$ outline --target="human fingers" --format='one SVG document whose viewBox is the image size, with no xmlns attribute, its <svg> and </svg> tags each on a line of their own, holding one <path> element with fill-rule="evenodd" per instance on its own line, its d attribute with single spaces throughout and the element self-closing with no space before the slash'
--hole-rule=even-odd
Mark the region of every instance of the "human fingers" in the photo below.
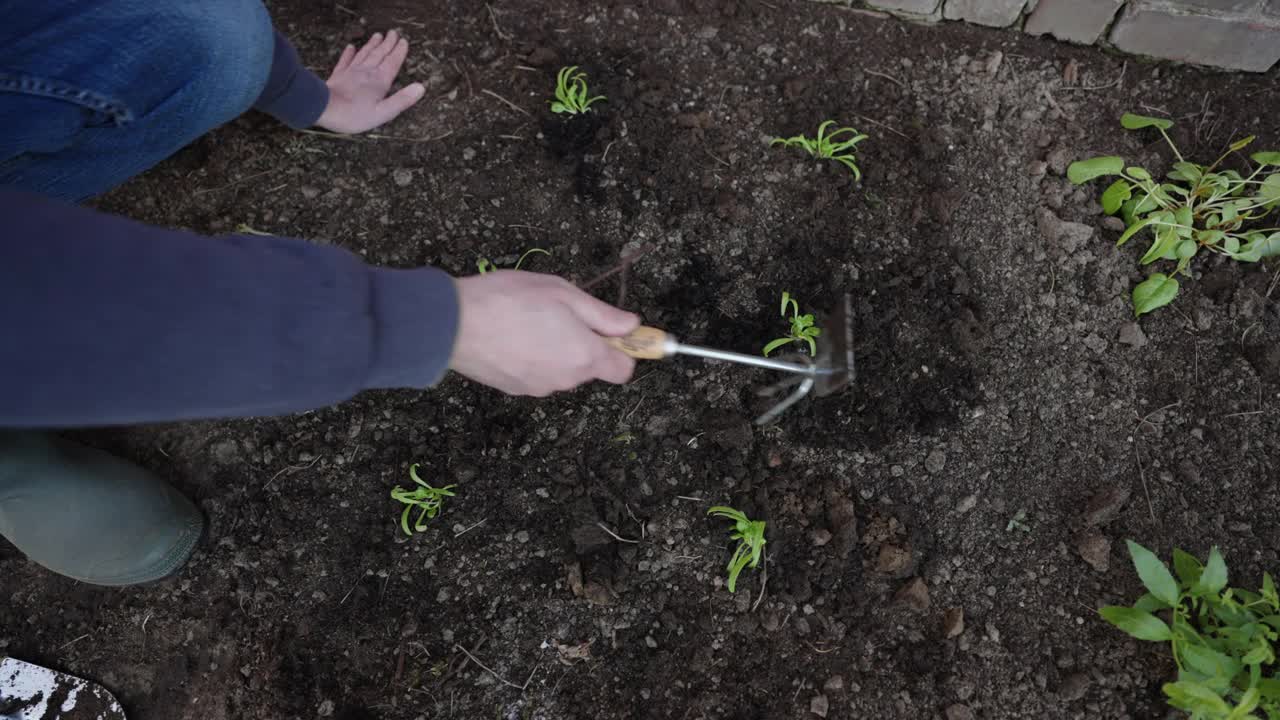
<svg viewBox="0 0 1280 720">
<path fill-rule="evenodd" d="M 378 70 L 383 80 L 389 85 L 393 82 L 408 55 L 409 45 L 402 37 L 380 63 Z"/>
<path fill-rule="evenodd" d="M 594 377 L 609 383 L 622 384 L 628 382 L 634 373 L 636 364 L 634 359 L 624 353 L 606 345 L 602 351 L 594 366 Z"/>
<path fill-rule="evenodd" d="M 371 67 L 376 67 L 396 48 L 401 39 L 395 30 L 391 30 L 386 35 L 382 42 L 373 50 L 370 53 L 365 60 L 365 64 Z"/>
<path fill-rule="evenodd" d="M 375 107 L 379 125 L 389 122 L 395 118 L 404 111 L 422 99 L 425 94 L 425 87 L 420 83 L 412 83 L 392 95 L 377 103 Z"/>
<path fill-rule="evenodd" d="M 353 64 L 363 64 L 372 52 L 376 50 L 383 40 L 383 35 L 380 33 L 374 33 L 366 44 L 358 51 L 353 59 Z"/>
<path fill-rule="evenodd" d="M 607 336 L 620 336 L 628 334 L 639 325 L 639 319 L 636 315 L 599 300 L 566 282 L 563 286 L 562 302 L 585 324 L 596 333 Z"/>
<path fill-rule="evenodd" d="M 354 45 L 348 44 L 342 53 L 334 69 L 334 74 L 342 71 L 349 67 L 357 52 Z"/>
</svg>

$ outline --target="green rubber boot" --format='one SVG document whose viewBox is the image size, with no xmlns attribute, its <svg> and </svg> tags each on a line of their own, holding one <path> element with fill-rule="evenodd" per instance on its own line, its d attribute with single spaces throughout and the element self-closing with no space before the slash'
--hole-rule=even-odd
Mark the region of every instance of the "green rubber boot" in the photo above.
<svg viewBox="0 0 1280 720">
<path fill-rule="evenodd" d="M 33 561 L 54 572 L 94 585 L 121 586 L 153 582 L 174 574 L 189 558 L 204 532 L 203 515 L 190 500 L 146 470 L 101 451 L 41 433 L 0 431 L 0 533 Z"/>
</svg>

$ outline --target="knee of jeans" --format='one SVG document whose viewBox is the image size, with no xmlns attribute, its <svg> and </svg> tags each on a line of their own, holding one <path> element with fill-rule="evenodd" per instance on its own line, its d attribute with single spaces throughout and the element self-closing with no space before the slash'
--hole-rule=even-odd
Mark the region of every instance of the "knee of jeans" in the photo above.
<svg viewBox="0 0 1280 720">
<path fill-rule="evenodd" d="M 181 118 L 197 126 L 194 130 L 200 133 L 229 121 L 249 110 L 258 98 L 267 81 L 274 53 L 274 34 L 270 16 L 260 0 L 225 0 L 218 2 L 203 0 L 179 0 L 163 4 L 159 13 L 164 19 L 157 31 L 168 35 L 160 44 L 170 49 L 164 54 L 181 68 L 180 87 L 170 89 L 170 93 L 162 102 L 178 102 L 182 107 Z"/>
</svg>

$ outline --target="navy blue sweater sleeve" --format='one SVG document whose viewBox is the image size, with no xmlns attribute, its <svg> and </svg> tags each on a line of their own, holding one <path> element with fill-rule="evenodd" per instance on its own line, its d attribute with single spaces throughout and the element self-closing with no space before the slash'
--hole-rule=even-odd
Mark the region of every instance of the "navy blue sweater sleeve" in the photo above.
<svg viewBox="0 0 1280 720">
<path fill-rule="evenodd" d="M 267 82 L 253 108 L 272 115 L 282 122 L 296 129 L 302 129 L 314 125 L 326 107 L 329 99 L 329 88 L 318 76 L 304 67 L 294 47 L 283 35 L 276 30 L 273 60 Z"/>
<path fill-rule="evenodd" d="M 458 324 L 458 303 L 453 279 L 437 269 L 400 270 L 373 268 L 347 250 L 281 237 L 211 237 L 157 228 L 70 204 L 0 189 L 0 357 L 0 427 L 68 427 L 289 413 L 337 403 L 364 389 L 430 386 L 445 374 Z"/>
</svg>

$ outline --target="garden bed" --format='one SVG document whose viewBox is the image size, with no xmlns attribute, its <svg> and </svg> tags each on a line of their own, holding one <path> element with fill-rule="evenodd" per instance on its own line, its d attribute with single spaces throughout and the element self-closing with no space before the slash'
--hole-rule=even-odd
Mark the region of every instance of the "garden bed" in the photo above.
<svg viewBox="0 0 1280 720">
<path fill-rule="evenodd" d="M 345 246 L 380 264 L 472 272 L 480 256 L 507 266 L 532 246 L 525 268 L 586 280 L 650 244 L 629 275 L 624 305 L 688 341 L 753 353 L 784 329 L 776 299 L 786 289 L 815 312 L 852 293 L 859 376 L 844 394 L 807 401 L 766 430 L 752 427 L 766 373 L 684 359 L 641 366 L 629 387 L 593 386 L 548 400 L 510 399 L 455 377 L 430 392 L 367 393 L 344 405 L 292 417 L 115 430 L 84 435 L 173 479 L 211 515 L 211 540 L 174 583 L 107 591 L 50 576 L 1 547 L 0 651 L 103 681 L 137 718 L 807 718 L 1009 718 L 1163 718 L 1169 655 L 1106 626 L 1094 610 L 1141 593 L 1121 542 L 1130 537 L 1165 555 L 1176 545 L 1203 557 L 1215 543 L 1242 584 L 1279 569 L 1280 316 L 1274 268 L 1201 257 L 1176 302 L 1134 323 L 1128 296 L 1142 248 L 1115 248 L 1092 189 L 1072 186 L 1063 175 L 1070 161 L 1103 153 L 1124 155 L 1155 171 L 1171 160 L 1162 143 L 1118 127 L 1125 110 L 1171 116 L 1184 153 L 1209 160 L 1236 136 L 1255 133 L 1266 150 L 1280 146 L 1275 79 L 1160 66 L 957 23 L 922 27 L 820 4 L 725 0 L 542 3 L 380 0 L 327 6 L 280 0 L 272 11 L 314 67 L 329 65 L 344 42 L 399 25 L 414 44 L 407 72 L 428 85 L 428 99 L 373 140 L 340 140 L 291 132 L 255 115 L 216 132 L 100 203 L 113 212 L 213 234 L 249 227 Z M 860 186 L 842 166 L 767 144 L 771 137 L 810 133 L 828 117 L 872 136 L 859 146 Z M 706 515 L 710 505 L 731 505 L 767 522 L 766 563 L 724 588 L 728 524 Z M 406 537 L 389 493 L 416 461 L 427 482 L 459 485 L 424 533 Z M 601 95 L 589 133 L 561 127 L 546 105 L 561 65 L 580 65 Z"/>
</svg>

